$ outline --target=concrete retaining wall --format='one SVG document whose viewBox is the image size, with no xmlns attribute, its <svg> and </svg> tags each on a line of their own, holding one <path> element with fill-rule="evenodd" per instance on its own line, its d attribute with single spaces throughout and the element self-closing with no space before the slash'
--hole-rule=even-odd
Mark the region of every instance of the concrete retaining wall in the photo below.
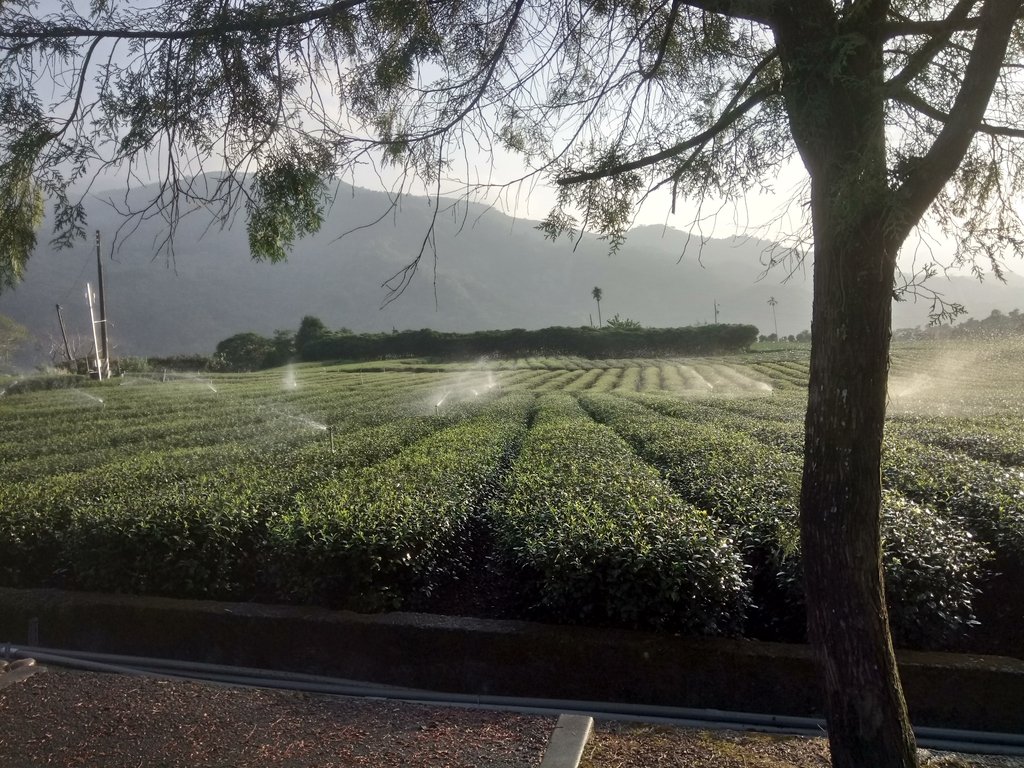
<svg viewBox="0 0 1024 768">
<path fill-rule="evenodd" d="M 0 642 L 108 653 L 159 657 L 310 673 L 447 692 L 634 703 L 794 715 L 821 715 L 820 694 L 810 651 L 804 646 L 737 640 L 683 638 L 659 634 L 412 614 L 365 615 L 310 608 L 0 588 Z M 1024 733 L 1024 662 L 1001 657 L 907 652 L 900 654 L 900 668 L 914 724 L 919 725 Z"/>
</svg>

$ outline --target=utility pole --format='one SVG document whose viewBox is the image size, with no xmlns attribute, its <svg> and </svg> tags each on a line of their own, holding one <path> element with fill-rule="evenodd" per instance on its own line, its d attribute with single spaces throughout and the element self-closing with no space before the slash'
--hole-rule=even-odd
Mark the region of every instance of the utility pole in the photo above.
<svg viewBox="0 0 1024 768">
<path fill-rule="evenodd" d="M 66 360 L 69 364 L 72 362 L 72 358 L 62 315 L 61 305 L 57 304 L 56 309 L 66 355 Z"/>
<path fill-rule="evenodd" d="M 96 230 L 95 236 L 98 277 L 98 288 L 100 324 L 100 337 L 102 348 L 97 348 L 97 359 L 101 361 L 99 365 L 101 370 L 100 379 L 109 378 L 110 374 L 110 367 L 106 312 L 104 290 L 104 279 L 101 255 L 101 244 L 100 231 Z"/>
<path fill-rule="evenodd" d="M 719 306 L 716 299 L 714 301 L 714 323 L 718 325 L 719 310 Z"/>
</svg>

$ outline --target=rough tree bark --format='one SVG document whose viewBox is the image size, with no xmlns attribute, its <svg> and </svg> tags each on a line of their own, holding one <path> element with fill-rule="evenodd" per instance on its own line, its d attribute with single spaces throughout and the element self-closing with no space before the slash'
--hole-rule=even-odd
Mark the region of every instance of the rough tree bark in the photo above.
<svg viewBox="0 0 1024 768">
<path fill-rule="evenodd" d="M 826 3 L 777 30 L 785 73 L 784 89 L 794 137 L 810 176 L 814 251 L 814 294 L 811 361 L 801 501 L 801 543 L 808 611 L 808 631 L 822 672 L 834 768 L 913 768 L 917 766 L 916 747 L 898 674 L 885 605 L 881 557 L 881 448 L 885 414 L 892 293 L 897 251 L 885 233 L 891 199 L 887 176 L 882 49 L 886 2 L 861 5 L 858 17 L 839 23 Z"/>
<path fill-rule="evenodd" d="M 833 764 L 834 768 L 909 768 L 917 765 L 916 752 L 890 638 L 881 567 L 880 538 L 881 485 L 880 480 L 881 445 L 885 414 L 893 270 L 878 225 L 865 224 L 859 240 L 851 241 L 847 232 L 838 243 L 834 233 L 816 232 L 811 366 L 801 506 L 801 528 L 809 636 L 818 653 L 826 693 Z"/>
<path fill-rule="evenodd" d="M 916 751 L 889 632 L 881 563 L 881 453 L 885 414 L 893 282 L 898 249 L 962 160 L 984 116 L 1020 9 L 1020 0 L 987 0 L 979 11 L 977 36 L 950 117 L 932 146 L 901 185 L 888 176 L 885 138 L 884 27 L 888 11 L 887 0 L 867 0 L 841 20 L 831 13 L 831 4 L 808 1 L 800 13 L 782 21 L 776 29 L 792 133 L 810 176 L 814 248 L 814 294 L 811 361 L 801 500 L 801 534 L 809 632 L 823 674 L 833 767 L 838 768 L 916 768 Z"/>
</svg>

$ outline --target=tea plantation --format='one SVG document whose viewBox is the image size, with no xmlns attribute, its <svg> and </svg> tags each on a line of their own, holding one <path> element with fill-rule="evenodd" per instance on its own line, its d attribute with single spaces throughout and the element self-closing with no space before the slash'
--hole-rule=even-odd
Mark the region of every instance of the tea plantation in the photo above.
<svg viewBox="0 0 1024 768">
<path fill-rule="evenodd" d="M 0 383 L 0 585 L 110 591 L 198 598 L 306 603 L 368 611 L 416 609 L 799 641 L 804 629 L 797 514 L 808 352 L 797 347 L 712 358 L 597 360 L 558 356 L 436 365 L 423 360 L 291 367 L 253 374 L 187 376 L 154 372 L 68 388 L 38 381 Z M 1013 651 L 1007 633 L 1024 611 L 1024 355 L 1011 341 L 965 345 L 930 343 L 894 345 L 884 465 L 884 561 L 894 634 L 901 646 Z"/>
</svg>

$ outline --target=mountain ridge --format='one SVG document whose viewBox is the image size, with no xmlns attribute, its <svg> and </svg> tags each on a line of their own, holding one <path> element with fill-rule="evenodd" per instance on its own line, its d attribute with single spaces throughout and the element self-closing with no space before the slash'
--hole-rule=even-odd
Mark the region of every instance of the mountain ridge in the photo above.
<svg viewBox="0 0 1024 768">
<path fill-rule="evenodd" d="M 779 333 L 792 335 L 810 326 L 811 284 L 809 268 L 799 269 L 788 279 L 784 266 L 765 272 L 764 255 L 774 244 L 761 240 L 687 242 L 687 232 L 650 225 L 633 228 L 620 251 L 609 256 L 609 244 L 588 233 L 573 242 L 545 240 L 533 221 L 509 216 L 479 203 L 458 204 L 459 216 L 443 210 L 436 216 L 428 198 L 405 197 L 395 211 L 373 226 L 337 235 L 377 219 L 390 203 L 385 193 L 342 185 L 319 233 L 297 242 L 287 261 L 276 265 L 251 261 L 244 226 L 221 229 L 191 216 L 183 221 L 177 231 L 173 270 L 154 263 L 153 245 L 164 233 L 158 220 L 149 220 L 115 253 L 103 252 L 110 337 L 118 354 L 159 355 L 211 352 L 219 339 L 250 330 L 268 335 L 278 328 L 296 329 L 303 315 L 315 315 L 331 328 L 346 327 L 359 332 L 414 328 L 455 331 L 597 324 L 598 312 L 590 291 L 597 285 L 605 292 L 600 309 L 604 321 L 616 313 L 650 326 L 686 326 L 718 321 L 754 324 L 765 334 L 775 331 L 769 297 L 775 297 Z M 95 282 L 95 248 L 90 243 L 56 254 L 43 244 L 30 259 L 25 281 L 14 291 L 0 294 L 0 311 L 44 337 L 58 335 L 54 305 L 60 303 L 73 333 L 88 332 L 85 281 Z M 950 300 L 965 302 L 975 316 L 987 315 L 992 308 L 1013 309 L 1024 281 L 1012 273 L 1006 286 L 955 278 L 942 288 Z M 390 304 L 383 283 L 416 255 L 433 220 L 437 257 L 428 249 L 410 286 Z M 119 223 L 112 208 L 92 199 L 89 225 L 110 237 Z M 927 321 L 927 304 L 896 303 L 894 327 L 921 325 Z"/>
</svg>

